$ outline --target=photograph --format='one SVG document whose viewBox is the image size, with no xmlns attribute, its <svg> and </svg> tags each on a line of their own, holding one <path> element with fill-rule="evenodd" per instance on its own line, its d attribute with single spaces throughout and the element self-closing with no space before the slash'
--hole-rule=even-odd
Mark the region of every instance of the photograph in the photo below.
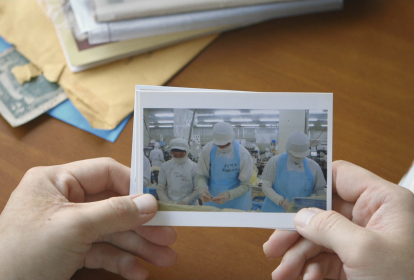
<svg viewBox="0 0 414 280">
<path fill-rule="evenodd" d="M 271 213 L 281 223 L 289 229 L 287 221 L 302 208 L 315 207 L 326 210 L 331 208 L 331 178 L 327 177 L 331 162 L 331 108 L 332 94 L 274 93 L 256 93 L 221 91 L 194 91 L 173 89 L 156 92 L 140 88 L 137 93 L 136 98 L 141 100 L 135 119 L 138 134 L 134 134 L 135 158 L 140 160 L 132 164 L 136 170 L 135 178 L 131 187 L 131 193 L 150 193 L 158 200 L 159 212 L 169 218 L 188 215 L 185 219 L 200 215 L 196 220 L 200 223 L 201 217 L 217 217 L 222 222 L 213 224 L 226 223 L 226 218 L 241 218 L 237 226 L 249 226 L 249 220 L 269 220 Z M 265 95 L 267 102 L 275 101 L 271 108 L 260 109 L 260 101 Z M 208 101 L 217 97 L 222 100 L 222 106 L 208 107 Z M 159 100 L 174 99 L 174 95 L 177 100 L 164 107 Z M 297 100 L 297 96 L 306 96 L 309 100 L 303 109 L 303 102 Z M 146 95 L 150 96 L 159 95 L 159 99 L 146 103 Z M 319 108 L 324 96 L 326 100 L 326 107 Z M 179 102 L 182 94 L 187 96 L 184 102 Z M 182 108 L 186 102 L 186 108 Z"/>
</svg>

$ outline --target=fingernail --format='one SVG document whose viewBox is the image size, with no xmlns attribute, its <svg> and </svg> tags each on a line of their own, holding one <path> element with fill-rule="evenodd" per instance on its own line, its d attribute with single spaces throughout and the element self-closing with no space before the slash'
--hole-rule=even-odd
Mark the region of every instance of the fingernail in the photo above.
<svg viewBox="0 0 414 280">
<path fill-rule="evenodd" d="M 300 210 L 296 215 L 294 221 L 296 226 L 301 227 L 306 227 L 309 223 L 310 221 L 317 212 L 311 208 L 307 208 Z"/>
<path fill-rule="evenodd" d="M 142 214 L 148 214 L 156 211 L 157 209 L 157 204 L 153 196 L 152 195 L 144 194 L 133 199 L 134 202 L 138 209 L 141 215 Z"/>
</svg>

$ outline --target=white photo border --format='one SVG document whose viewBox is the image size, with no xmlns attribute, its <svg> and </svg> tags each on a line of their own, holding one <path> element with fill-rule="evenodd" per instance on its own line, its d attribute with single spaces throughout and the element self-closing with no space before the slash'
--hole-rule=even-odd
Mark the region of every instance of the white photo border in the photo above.
<svg viewBox="0 0 414 280">
<path fill-rule="evenodd" d="M 143 162 L 143 137 L 136 137 L 144 134 L 143 109 L 179 108 L 220 109 L 255 109 L 272 110 L 279 109 L 327 110 L 328 125 L 327 136 L 327 210 L 332 210 L 332 155 L 333 111 L 333 93 L 305 93 L 283 92 L 256 92 L 234 91 L 199 89 L 136 85 L 135 90 L 135 106 L 133 140 L 131 167 L 131 175 L 130 194 L 143 193 L 143 171 L 142 164 L 137 164 Z M 265 213 L 249 212 L 245 213 L 233 212 L 196 212 L 174 211 L 160 211 L 145 225 L 160 226 L 196 226 L 219 227 L 245 227 L 295 230 L 293 219 L 296 213 Z"/>
</svg>

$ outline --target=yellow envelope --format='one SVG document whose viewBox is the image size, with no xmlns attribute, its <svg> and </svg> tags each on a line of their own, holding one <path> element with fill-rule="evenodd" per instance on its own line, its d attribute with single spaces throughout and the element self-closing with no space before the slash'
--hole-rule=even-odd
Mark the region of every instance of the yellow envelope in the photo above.
<svg viewBox="0 0 414 280">
<path fill-rule="evenodd" d="M 103 129 L 112 129 L 129 114 L 133 111 L 134 103 L 134 88 L 135 84 L 152 85 L 162 85 L 184 66 L 210 43 L 215 39 L 216 35 L 212 35 L 172 46 L 137 56 L 125 59 L 79 73 L 72 73 L 66 65 L 61 74 L 56 76 L 60 85 L 74 104 L 94 128 Z M 22 54 L 37 67 L 46 73 L 56 65 L 67 64 L 52 22 L 47 17 L 35 0 L 15 0 L 13 1 L 0 1 L 0 35 L 10 43 L 14 44 L 18 50 Z"/>
</svg>

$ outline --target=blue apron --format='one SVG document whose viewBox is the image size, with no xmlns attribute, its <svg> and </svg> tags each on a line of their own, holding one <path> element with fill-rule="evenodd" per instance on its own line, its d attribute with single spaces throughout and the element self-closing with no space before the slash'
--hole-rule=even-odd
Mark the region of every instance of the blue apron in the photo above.
<svg viewBox="0 0 414 280">
<path fill-rule="evenodd" d="M 294 170 L 287 171 L 287 166 L 288 154 L 284 153 L 279 156 L 276 165 L 276 179 L 273 185 L 273 190 L 285 198 L 289 203 L 293 198 L 300 197 L 308 197 L 312 195 L 313 189 L 313 176 L 309 168 L 306 158 L 303 161 L 305 172 Z M 267 196 L 263 203 L 261 211 L 264 212 L 286 212 L 283 207 L 276 204 L 271 200 Z"/>
<path fill-rule="evenodd" d="M 233 148 L 233 158 L 221 157 L 216 157 L 217 146 L 214 145 L 210 154 L 210 174 L 209 191 L 212 196 L 215 197 L 221 193 L 225 192 L 238 187 L 241 181 L 238 178 L 240 171 L 240 144 L 236 141 L 234 141 Z M 251 188 L 246 194 L 228 201 L 223 204 L 217 204 L 213 202 L 203 203 L 203 205 L 216 207 L 222 209 L 227 208 L 238 209 L 246 211 L 251 211 Z"/>
</svg>

